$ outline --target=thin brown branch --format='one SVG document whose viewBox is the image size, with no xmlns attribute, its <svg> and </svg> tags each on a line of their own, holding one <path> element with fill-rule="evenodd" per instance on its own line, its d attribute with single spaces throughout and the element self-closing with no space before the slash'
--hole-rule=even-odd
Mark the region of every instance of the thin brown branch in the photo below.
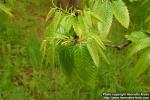
<svg viewBox="0 0 150 100">
<path fill-rule="evenodd" d="M 124 41 L 120 44 L 118 45 L 109 44 L 105 44 L 105 46 L 111 48 L 115 48 L 119 50 L 124 48 L 128 46 L 131 42 L 132 41 Z"/>
</svg>

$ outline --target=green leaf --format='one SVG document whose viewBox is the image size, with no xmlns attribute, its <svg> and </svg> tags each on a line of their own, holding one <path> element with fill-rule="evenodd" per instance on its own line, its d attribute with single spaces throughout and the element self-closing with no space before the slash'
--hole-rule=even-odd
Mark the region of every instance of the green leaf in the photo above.
<svg viewBox="0 0 150 100">
<path fill-rule="evenodd" d="M 11 12 L 11 10 L 12 9 L 8 8 L 2 4 L 0 4 L 0 10 L 1 10 L 7 14 L 12 17 L 13 16 Z"/>
<path fill-rule="evenodd" d="M 103 23 L 99 22 L 98 25 L 98 29 L 100 32 L 102 37 L 106 38 L 109 32 L 110 28 L 112 24 L 113 18 L 113 14 L 112 10 L 111 3 L 107 1 L 104 1 L 99 7 L 97 10 L 99 11 L 96 11 L 100 13 L 99 14 L 100 18 L 106 23 Z"/>
<path fill-rule="evenodd" d="M 140 57 L 137 62 L 134 68 L 133 69 L 133 76 L 134 78 L 138 78 L 143 72 L 144 74 L 144 70 L 145 72 L 149 66 L 150 68 L 150 48 L 145 51 L 144 52 Z"/>
<path fill-rule="evenodd" d="M 79 37 L 86 35 L 85 32 L 85 27 L 83 19 L 83 16 L 78 16 L 78 23 L 79 23 L 78 27 Z"/>
<path fill-rule="evenodd" d="M 48 21 L 55 13 L 56 8 L 51 8 L 51 9 L 48 13 L 47 18 L 46 16 L 46 21 Z"/>
<path fill-rule="evenodd" d="M 73 21 L 73 17 L 70 15 L 64 15 L 64 16 L 61 21 L 60 24 L 61 29 L 62 27 L 63 32 L 61 33 L 66 34 L 70 34 L 69 31 L 71 30 Z"/>
<path fill-rule="evenodd" d="M 88 50 L 86 46 L 81 44 L 77 45 L 63 46 L 59 46 L 58 51 L 59 55 L 59 59 L 60 65 L 62 69 L 67 76 L 67 77 L 74 78 L 72 77 L 76 77 L 80 80 L 79 81 L 83 82 L 88 85 L 92 87 L 94 87 L 97 73 L 97 68 L 94 63 Z"/>
<path fill-rule="evenodd" d="M 85 35 L 85 31 L 84 31 L 85 30 L 84 21 L 82 16 L 78 16 L 77 18 L 74 18 L 73 26 L 74 30 L 79 37 L 81 37 Z M 83 35 L 84 34 L 84 35 Z"/>
<path fill-rule="evenodd" d="M 116 19 L 126 28 L 128 28 L 130 20 L 129 15 L 129 14 L 128 10 L 125 4 L 122 0 L 113 0 L 112 3 L 112 5 L 113 13 Z"/>
<path fill-rule="evenodd" d="M 62 68 L 62 69 L 67 76 L 71 76 L 73 72 L 74 67 L 75 69 L 74 62 L 74 49 L 73 51 L 74 47 L 72 46 L 60 46 L 58 50 L 59 54 L 59 57 L 60 65 Z"/>
<path fill-rule="evenodd" d="M 86 22 L 89 28 L 90 27 L 91 29 L 92 25 L 92 19 L 89 11 L 84 11 L 84 16 L 86 17 L 84 17 Z"/>
<path fill-rule="evenodd" d="M 93 61 L 97 67 L 99 64 L 99 57 L 98 52 L 96 47 L 95 49 L 95 46 L 92 41 L 88 41 L 87 46 L 89 52 L 93 60 Z"/>
<path fill-rule="evenodd" d="M 92 58 L 94 63 L 95 63 L 96 66 L 99 66 L 99 57 L 101 56 L 104 60 L 105 61 L 109 64 L 109 61 L 104 52 L 102 47 L 97 43 L 98 42 L 93 39 L 89 39 L 87 43 L 87 47 L 91 56 L 91 58 Z"/>
<path fill-rule="evenodd" d="M 86 46 L 85 46 L 81 44 L 80 46 L 80 44 L 75 46 L 74 54 L 74 58 L 76 70 L 77 74 L 79 77 L 81 81 L 82 82 L 94 88 L 95 86 L 96 79 L 97 73 L 98 70 L 93 61 L 90 54 L 89 53 L 89 52 Z"/>
<path fill-rule="evenodd" d="M 133 32 L 129 35 L 126 35 L 126 38 L 131 41 L 134 42 L 135 42 L 141 39 L 148 37 L 144 32 L 139 31 L 135 32 L 137 31 Z"/>
<path fill-rule="evenodd" d="M 60 12 L 56 12 L 54 18 L 47 28 L 45 34 L 47 35 L 45 36 L 51 37 L 55 36 L 56 33 L 59 32 L 58 29 L 63 16 L 62 17 L 62 13 Z"/>
<path fill-rule="evenodd" d="M 131 51 L 128 56 L 130 57 L 133 56 L 133 55 L 141 50 L 146 49 L 144 48 L 150 47 L 150 38 L 149 37 L 147 38 L 141 39 L 135 43 L 131 50 Z"/>
<path fill-rule="evenodd" d="M 105 49 L 105 47 L 102 41 L 98 35 L 94 35 L 94 34 L 90 37 L 93 38 L 96 42 L 101 48 Z"/>
<path fill-rule="evenodd" d="M 105 23 L 100 17 L 100 16 L 93 12 L 90 12 L 91 16 L 100 22 Z"/>
<path fill-rule="evenodd" d="M 100 55 L 109 65 L 110 63 L 108 59 L 103 50 L 103 49 L 98 46 L 97 48 Z"/>
</svg>

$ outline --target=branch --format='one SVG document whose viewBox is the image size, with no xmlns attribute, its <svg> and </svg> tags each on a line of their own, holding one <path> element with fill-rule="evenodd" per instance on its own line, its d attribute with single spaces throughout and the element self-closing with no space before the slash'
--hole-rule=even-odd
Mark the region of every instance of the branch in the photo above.
<svg viewBox="0 0 150 100">
<path fill-rule="evenodd" d="M 121 44 L 117 45 L 109 44 L 105 44 L 106 47 L 115 48 L 118 50 L 122 49 L 126 47 L 130 44 L 131 44 L 131 41 L 123 41 Z"/>
</svg>

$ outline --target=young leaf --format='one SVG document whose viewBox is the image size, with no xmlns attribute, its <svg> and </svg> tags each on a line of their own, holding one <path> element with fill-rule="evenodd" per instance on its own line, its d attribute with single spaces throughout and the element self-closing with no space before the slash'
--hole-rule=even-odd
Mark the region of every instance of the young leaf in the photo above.
<svg viewBox="0 0 150 100">
<path fill-rule="evenodd" d="M 134 78 L 138 78 L 144 71 L 146 71 L 147 68 L 150 67 L 150 48 L 144 52 L 140 57 L 137 62 L 134 68 L 133 69 L 133 74 Z"/>
<path fill-rule="evenodd" d="M 12 9 L 8 8 L 2 4 L 0 4 L 0 10 L 1 10 L 7 14 L 12 17 L 13 16 L 11 12 L 11 10 Z"/>
<path fill-rule="evenodd" d="M 141 39 L 135 43 L 135 46 L 134 44 L 133 48 L 129 54 L 129 57 L 133 56 L 134 54 L 141 50 L 145 48 L 150 47 L 150 38 L 149 37 L 147 38 Z"/>
<path fill-rule="evenodd" d="M 123 1 L 121 0 L 113 0 L 112 3 L 112 5 L 113 13 L 116 19 L 126 28 L 128 28 L 130 19 L 129 17 L 129 13 L 127 8 Z"/>
<path fill-rule="evenodd" d="M 51 9 L 48 14 L 46 18 L 46 22 L 54 15 L 56 8 L 51 8 Z"/>
<path fill-rule="evenodd" d="M 83 18 L 82 16 L 78 16 L 77 18 L 74 18 L 73 25 L 74 30 L 79 37 L 83 36 L 85 28 Z"/>
<path fill-rule="evenodd" d="M 82 81 L 83 82 L 88 85 L 92 87 L 94 87 L 96 79 L 97 71 L 98 70 L 93 61 L 90 54 L 89 53 L 89 52 L 86 46 L 82 45 L 76 45 L 75 48 L 74 52 L 74 56 L 75 66 L 77 74 Z"/>
<path fill-rule="evenodd" d="M 134 42 L 139 41 L 141 39 L 148 37 L 144 32 L 138 31 L 134 31 L 136 32 L 132 32 L 130 35 L 126 35 L 126 38 L 131 41 Z"/>
<path fill-rule="evenodd" d="M 88 26 L 88 27 L 92 27 L 92 19 L 90 13 L 88 11 L 84 11 L 85 20 Z"/>
<path fill-rule="evenodd" d="M 74 58 L 73 54 L 74 56 L 73 48 L 75 47 L 71 46 L 60 46 L 59 50 L 58 48 L 59 57 L 60 65 L 62 68 L 64 72 L 67 76 L 70 76 L 73 72 L 74 67 L 75 69 L 74 64 Z"/>
<path fill-rule="evenodd" d="M 79 25 L 78 26 L 78 30 L 80 35 L 78 36 L 83 36 L 83 33 L 85 36 L 84 32 L 85 34 L 85 27 L 84 23 L 83 16 L 78 16 L 78 21 Z"/>
<path fill-rule="evenodd" d="M 62 27 L 63 31 L 63 33 L 66 33 L 71 34 L 69 32 L 72 26 L 73 18 L 73 17 L 68 15 L 64 15 L 64 17 L 63 17 L 61 22 L 60 23 L 60 27 Z"/>
<path fill-rule="evenodd" d="M 103 23 L 99 22 L 98 24 L 98 28 L 100 32 L 102 37 L 106 38 L 109 32 L 110 28 L 112 24 L 113 16 L 112 10 L 111 3 L 107 1 L 104 1 L 99 7 L 97 12 L 99 12 L 99 14 L 100 18 L 106 23 Z"/>
<path fill-rule="evenodd" d="M 96 49 L 92 41 L 90 41 L 87 43 L 87 47 L 90 54 L 93 60 L 93 61 L 97 67 L 99 64 L 99 58 L 97 48 Z"/>
<path fill-rule="evenodd" d="M 100 22 L 105 23 L 100 17 L 101 16 L 99 16 L 95 13 L 94 12 L 90 12 L 90 14 L 92 17 Z"/>
<path fill-rule="evenodd" d="M 99 36 L 93 34 L 91 37 L 95 40 L 95 41 L 101 48 L 105 49 L 105 47 L 102 41 Z"/>
<path fill-rule="evenodd" d="M 60 25 L 60 23 L 62 19 L 62 17 L 63 17 L 61 12 L 56 12 L 54 18 L 47 28 L 45 33 L 48 37 L 52 37 L 55 36 L 56 32 L 58 32 L 58 29 Z"/>
<path fill-rule="evenodd" d="M 106 61 L 106 63 L 110 64 L 110 63 L 102 48 L 98 46 L 97 45 L 98 52 L 102 58 Z"/>
</svg>

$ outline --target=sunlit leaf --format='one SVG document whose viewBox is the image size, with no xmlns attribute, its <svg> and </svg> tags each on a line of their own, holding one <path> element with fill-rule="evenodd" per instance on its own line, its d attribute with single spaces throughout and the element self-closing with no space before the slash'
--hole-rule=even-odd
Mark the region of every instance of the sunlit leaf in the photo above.
<svg viewBox="0 0 150 100">
<path fill-rule="evenodd" d="M 61 65 L 59 65 L 63 68 L 61 69 L 64 70 L 65 74 L 68 76 L 72 75 L 73 71 L 74 67 L 75 69 L 74 62 L 74 53 L 73 48 L 75 47 L 71 46 L 60 46 L 59 51 L 58 49 L 59 53 L 59 60 Z"/>
<path fill-rule="evenodd" d="M 112 5 L 113 13 L 116 19 L 126 28 L 128 28 L 130 20 L 129 15 L 129 13 L 127 7 L 123 1 L 121 0 L 113 0 L 112 3 Z"/>
<path fill-rule="evenodd" d="M 86 21 L 88 26 L 91 27 L 92 27 L 92 19 L 90 13 L 88 11 L 84 11 L 85 18 L 85 22 Z"/>
<path fill-rule="evenodd" d="M 129 35 L 126 35 L 126 38 L 131 41 L 134 42 L 135 42 L 143 38 L 149 37 L 143 32 L 139 32 L 141 31 L 137 32 L 139 31 L 135 32 L 133 32 Z"/>
<path fill-rule="evenodd" d="M 100 32 L 102 37 L 106 38 L 109 32 L 110 28 L 112 24 L 113 19 L 113 15 L 112 10 L 111 3 L 107 1 L 104 1 L 99 7 L 97 10 L 98 13 L 99 11 L 99 14 L 100 18 L 106 23 L 103 23 L 99 22 L 98 25 L 98 29 Z"/>
<path fill-rule="evenodd" d="M 91 37 L 95 40 L 98 45 L 104 49 L 105 47 L 102 41 L 98 35 L 94 35 L 94 33 Z"/>
<path fill-rule="evenodd" d="M 74 30 L 79 37 L 83 36 L 83 33 L 85 36 L 85 30 L 84 32 L 85 28 L 83 18 L 82 16 L 78 16 L 77 18 L 74 18 L 73 26 Z"/>
<path fill-rule="evenodd" d="M 9 8 L 8 8 L 2 4 L 0 2 L 0 10 L 1 10 L 7 14 L 12 17 L 14 15 L 11 13 L 11 9 Z"/>
<path fill-rule="evenodd" d="M 101 19 L 100 16 L 99 16 L 95 13 L 94 12 L 90 12 L 91 16 L 100 22 L 105 23 L 104 20 Z"/>
<path fill-rule="evenodd" d="M 150 49 L 146 49 L 148 50 L 144 50 L 146 51 L 141 55 L 133 69 L 133 76 L 134 78 L 138 78 L 143 72 L 144 74 L 144 70 L 145 72 L 149 66 L 150 68 Z"/>
<path fill-rule="evenodd" d="M 96 66 L 100 65 L 99 64 L 99 57 L 98 52 L 96 47 L 95 49 L 94 43 L 91 41 L 90 40 L 87 44 L 87 47 L 92 58 Z"/>
<path fill-rule="evenodd" d="M 47 21 L 54 15 L 56 8 L 51 8 L 46 18 L 46 22 Z"/>
<path fill-rule="evenodd" d="M 150 47 L 150 38 L 149 37 L 147 38 L 141 39 L 135 43 L 131 50 L 130 54 L 129 52 L 129 57 L 133 56 L 133 55 L 139 51 L 144 49 L 148 47 Z"/>
<path fill-rule="evenodd" d="M 81 80 L 81 82 L 83 82 L 88 85 L 94 88 L 96 80 L 95 81 L 97 73 L 97 68 L 94 63 L 90 55 L 86 46 L 83 45 L 79 46 L 81 45 L 77 45 L 76 47 L 75 45 L 74 57 L 75 63 L 77 74 Z"/>
</svg>

